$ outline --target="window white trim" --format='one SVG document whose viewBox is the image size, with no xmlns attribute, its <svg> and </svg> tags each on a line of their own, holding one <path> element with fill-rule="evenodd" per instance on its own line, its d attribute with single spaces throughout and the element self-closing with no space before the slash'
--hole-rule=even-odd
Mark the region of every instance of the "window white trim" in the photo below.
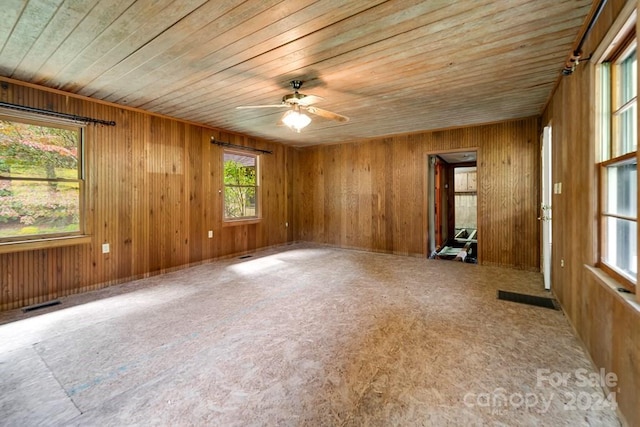
<svg viewBox="0 0 640 427">
<path fill-rule="evenodd" d="M 67 127 L 82 128 L 86 127 L 87 123 L 85 122 L 56 116 L 25 111 L 4 107 L 0 107 L 0 115 L 17 118 L 19 120 L 33 121 L 39 123 L 51 125 L 55 125 Z"/>
<path fill-rule="evenodd" d="M 48 128 L 65 129 L 77 133 L 78 139 L 77 144 L 77 178 L 52 178 L 38 177 L 34 178 L 28 177 L 2 177 L 2 182 L 28 182 L 26 181 L 45 183 L 78 183 L 78 221 L 79 229 L 74 231 L 55 230 L 57 231 L 20 235 L 12 235 L 0 238 L 0 253 L 13 252 L 38 248 L 64 246 L 81 243 L 86 243 L 85 226 L 85 209 L 86 185 L 85 157 L 84 153 L 85 145 L 85 123 L 72 120 L 16 110 L 9 108 L 0 107 L 0 120 L 33 125 Z"/>
<path fill-rule="evenodd" d="M 223 225 L 227 225 L 235 223 L 241 223 L 243 224 L 260 222 L 262 215 L 261 205 L 262 201 L 260 186 L 261 162 L 260 154 L 250 152 L 231 149 L 224 149 L 222 153 L 222 186 L 223 190 L 222 199 L 222 215 Z M 253 158 L 255 162 L 255 185 L 228 185 L 225 181 L 225 157 L 228 155 Z M 227 216 L 227 207 L 226 202 L 227 188 L 240 187 L 254 188 L 254 194 L 255 202 L 253 215 L 240 216 L 236 217 L 231 216 Z"/>
<path fill-rule="evenodd" d="M 606 60 L 617 47 L 620 43 L 624 41 L 625 37 L 636 23 L 637 7 L 637 0 L 628 0 L 612 25 L 611 26 L 599 45 L 591 56 L 591 63 L 599 64 Z"/>
<path fill-rule="evenodd" d="M 637 164 L 637 143 L 632 146 L 618 147 L 620 136 L 618 126 L 622 126 L 621 117 L 623 111 L 632 107 L 637 108 L 637 95 L 630 99 L 618 99 L 622 75 L 621 61 L 628 57 L 632 49 L 636 51 L 637 62 L 636 0 L 628 1 L 594 53 L 591 60 L 595 65 L 595 130 L 593 140 L 597 170 L 597 190 L 593 195 L 596 201 L 595 217 L 597 218 L 597 257 L 595 261 L 600 271 L 631 290 L 637 289 L 637 255 L 634 274 L 633 261 L 617 262 L 618 257 L 627 254 L 629 258 L 637 254 L 637 240 L 632 238 L 627 249 L 632 250 L 635 242 L 635 253 L 613 246 L 625 241 L 608 235 L 616 230 L 617 225 L 613 226 L 609 223 L 611 218 L 617 218 L 626 223 L 632 223 L 637 227 L 637 214 L 633 217 L 622 217 L 620 212 L 609 212 L 607 202 L 613 193 L 606 188 L 606 174 L 608 169 L 627 163 Z M 637 124 L 637 114 L 632 116 Z M 608 263 L 612 259 L 616 265 Z M 631 83 L 637 87 L 637 81 Z"/>
</svg>

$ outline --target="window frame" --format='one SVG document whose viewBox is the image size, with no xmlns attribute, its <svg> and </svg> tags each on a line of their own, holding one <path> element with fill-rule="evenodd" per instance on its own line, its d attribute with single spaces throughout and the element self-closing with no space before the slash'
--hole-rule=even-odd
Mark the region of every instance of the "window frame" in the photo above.
<svg viewBox="0 0 640 427">
<path fill-rule="evenodd" d="M 597 266 L 622 285 L 629 291 L 635 292 L 637 285 L 612 265 L 603 260 L 604 247 L 607 242 L 605 238 L 606 232 L 604 221 L 608 218 L 615 218 L 635 222 L 637 227 L 638 220 L 624 215 L 605 213 L 604 202 L 604 195 L 607 182 L 606 177 L 607 168 L 627 163 L 631 160 L 636 160 L 637 152 L 634 151 L 607 161 L 600 162 L 598 165 L 599 171 L 599 201 L 598 218 L 599 234 L 598 245 L 599 243 L 598 251 L 599 257 Z"/>
<path fill-rule="evenodd" d="M 222 150 L 221 172 L 222 178 L 222 217 L 223 225 L 233 225 L 253 223 L 261 221 L 262 215 L 262 208 L 261 181 L 260 177 L 261 173 L 261 154 L 249 152 L 238 149 L 232 149 L 226 148 Z M 227 185 L 225 182 L 225 158 L 226 154 L 238 156 L 255 158 L 255 185 Z M 226 189 L 231 186 L 236 187 L 254 188 L 255 199 L 255 214 L 239 217 L 227 217 L 226 198 Z"/>
<path fill-rule="evenodd" d="M 638 224 L 637 209 L 635 218 L 607 212 L 606 203 L 607 181 L 606 175 L 610 167 L 628 164 L 637 164 L 638 157 L 637 142 L 637 124 L 638 120 L 637 87 L 638 83 L 636 70 L 636 81 L 630 82 L 636 86 L 636 94 L 630 99 L 622 103 L 619 102 L 621 87 L 621 64 L 634 52 L 637 60 L 637 52 L 638 46 L 635 28 L 635 11 L 628 21 L 620 30 L 611 44 L 598 62 L 597 77 L 597 83 L 599 87 L 597 122 L 599 126 L 596 139 L 597 161 L 596 165 L 597 169 L 597 257 L 596 266 L 629 291 L 635 293 L 637 288 L 637 271 L 635 281 L 629 279 L 622 271 L 607 263 L 604 257 L 607 241 L 605 221 L 610 218 L 617 218 Z M 620 144 L 620 116 L 630 108 L 636 108 L 636 113 L 633 117 L 636 123 L 635 150 L 620 154 L 618 148 Z M 636 193 L 638 188 L 636 179 Z"/>
<path fill-rule="evenodd" d="M 78 230 L 74 231 L 64 232 L 18 235 L 6 237 L 0 237 L 0 253 L 37 249 L 47 247 L 55 247 L 66 246 L 81 243 L 88 243 L 88 238 L 86 234 L 86 182 L 85 123 L 33 113 L 17 111 L 12 109 L 0 108 L 0 120 L 8 121 L 31 125 L 76 131 L 78 135 L 77 158 L 77 178 L 70 178 L 4 177 L 0 177 L 1 181 L 11 181 L 54 183 L 78 183 Z"/>
</svg>

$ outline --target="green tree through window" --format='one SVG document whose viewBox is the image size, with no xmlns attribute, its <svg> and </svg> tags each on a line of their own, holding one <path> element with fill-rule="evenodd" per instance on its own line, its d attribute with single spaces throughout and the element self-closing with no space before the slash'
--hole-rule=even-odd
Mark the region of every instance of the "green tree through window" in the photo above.
<svg viewBox="0 0 640 427">
<path fill-rule="evenodd" d="M 257 156 L 246 154 L 241 154 L 225 151 L 224 156 L 224 215 L 225 219 L 232 219 L 255 218 L 259 217 L 258 198 L 258 160 Z"/>
<path fill-rule="evenodd" d="M 81 192 L 82 186 L 81 153 L 81 132 L 79 127 L 53 125 L 53 124 L 22 121 L 16 117 L 0 116 L 0 240 L 12 240 L 57 235 L 77 234 L 81 232 Z"/>
</svg>

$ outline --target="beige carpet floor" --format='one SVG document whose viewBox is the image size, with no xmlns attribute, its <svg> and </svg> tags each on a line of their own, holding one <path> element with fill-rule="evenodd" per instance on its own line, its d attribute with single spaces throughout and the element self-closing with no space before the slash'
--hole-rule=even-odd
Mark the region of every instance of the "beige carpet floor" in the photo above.
<svg viewBox="0 0 640 427">
<path fill-rule="evenodd" d="M 0 425 L 15 426 L 50 425 L 106 426 L 110 425 L 339 426 L 381 425 L 456 426 L 471 425 L 620 426 L 614 410 L 615 399 L 604 395 L 591 362 L 561 311 L 498 300 L 497 289 L 546 296 L 540 274 L 509 269 L 347 250 L 304 244 L 296 244 L 254 253 L 251 258 L 222 260 L 61 300 L 63 304 L 26 315 L 17 310 L 0 314 Z"/>
</svg>

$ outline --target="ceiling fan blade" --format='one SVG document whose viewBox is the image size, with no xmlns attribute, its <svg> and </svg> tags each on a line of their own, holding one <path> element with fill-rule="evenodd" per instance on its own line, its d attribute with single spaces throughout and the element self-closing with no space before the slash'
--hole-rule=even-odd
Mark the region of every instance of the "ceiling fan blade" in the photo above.
<svg viewBox="0 0 640 427">
<path fill-rule="evenodd" d="M 290 105 L 282 103 L 282 104 L 263 105 L 245 106 L 239 106 L 235 108 L 238 109 L 247 109 L 266 108 L 282 108 L 284 107 L 289 109 Z"/>
<path fill-rule="evenodd" d="M 307 106 L 320 102 L 324 100 L 324 98 L 319 96 L 313 95 L 305 95 L 301 94 L 299 95 L 303 95 L 298 101 L 299 105 L 303 106 Z"/>
<path fill-rule="evenodd" d="M 349 118 L 345 116 L 326 110 L 311 106 L 310 106 L 305 109 L 311 113 L 327 119 L 333 120 L 341 122 L 345 122 L 349 121 Z"/>
</svg>

